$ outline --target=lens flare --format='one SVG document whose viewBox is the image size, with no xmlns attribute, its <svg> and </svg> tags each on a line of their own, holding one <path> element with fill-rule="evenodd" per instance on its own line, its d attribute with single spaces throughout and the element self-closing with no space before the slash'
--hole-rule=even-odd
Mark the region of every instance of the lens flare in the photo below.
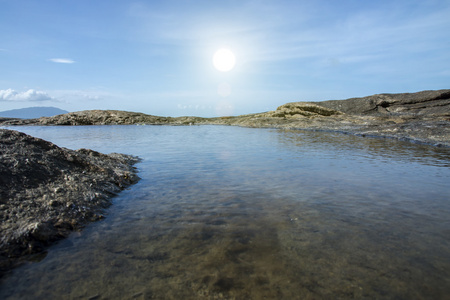
<svg viewBox="0 0 450 300">
<path fill-rule="evenodd" d="M 227 49 L 218 49 L 220 50 L 216 51 L 213 57 L 213 64 L 216 69 L 222 72 L 226 72 L 231 70 L 234 68 L 236 61 L 235 56 L 231 50 Z"/>
</svg>

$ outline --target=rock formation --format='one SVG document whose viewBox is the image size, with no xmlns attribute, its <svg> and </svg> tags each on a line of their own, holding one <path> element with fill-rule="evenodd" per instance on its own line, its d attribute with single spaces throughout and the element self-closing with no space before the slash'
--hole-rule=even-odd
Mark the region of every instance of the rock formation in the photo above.
<svg viewBox="0 0 450 300">
<path fill-rule="evenodd" d="M 416 93 L 390 94 L 382 94 L 359 98 L 353 98 L 345 100 L 334 100 L 319 102 L 296 102 L 288 103 L 277 108 L 277 110 L 264 113 L 225 118 L 217 118 L 211 119 L 214 123 L 255 127 L 269 127 L 299 129 L 336 131 L 355 134 L 362 136 L 386 137 L 409 141 L 450 147 L 450 90 L 439 90 L 437 91 L 424 91 Z"/>
<path fill-rule="evenodd" d="M 334 100 L 318 102 L 316 104 L 326 108 L 337 110 L 347 114 L 356 115 L 394 116 L 420 116 L 443 117 L 450 117 L 450 90 L 439 90 L 435 91 L 425 91 L 414 93 L 390 94 L 381 94 L 360 98 L 353 98 L 345 100 Z"/>
<path fill-rule="evenodd" d="M 388 94 L 379 94 L 366 97 L 341 100 L 333 100 L 318 102 L 293 102 L 282 105 L 274 111 L 245 115 L 214 118 L 182 117 L 175 118 L 154 116 L 141 113 L 108 110 L 104 111 L 98 110 L 77 112 L 45 118 L 23 120 L 13 119 L 0 121 L 0 125 L 116 125 L 120 124 L 177 125 L 211 124 L 230 125 L 253 127 L 265 127 L 336 131 L 366 136 L 387 137 L 441 146 L 450 146 L 450 89 L 445 90 L 425 91 L 414 93 Z"/>
<path fill-rule="evenodd" d="M 87 222 L 100 219 L 102 210 L 110 204 L 110 198 L 122 189 L 135 182 L 139 179 L 136 174 L 136 169 L 131 166 L 139 160 L 135 157 L 116 153 L 106 155 L 91 150 L 83 149 L 75 151 L 59 147 L 49 142 L 16 131 L 0 129 L 0 273 L 7 270 L 25 255 L 41 252 L 50 243 L 66 236 L 73 230 L 80 228 Z"/>
<path fill-rule="evenodd" d="M 119 125 L 142 124 L 152 124 L 159 125 L 169 123 L 168 118 L 164 117 L 154 116 L 141 113 L 111 110 L 94 110 L 90 111 L 86 111 L 76 112 L 39 119 L 39 123 L 43 125 Z"/>
<path fill-rule="evenodd" d="M 101 210 L 110 204 L 110 198 L 122 189 L 138 180 L 133 164 L 139 160 L 135 157 L 119 154 L 105 155 L 88 149 L 72 150 L 61 148 L 51 143 L 11 130 L 0 129 L 0 274 L 15 264 L 21 257 L 42 251 L 48 244 L 83 226 L 86 222 L 102 218 Z M 213 118 L 185 117 L 174 118 L 154 116 L 141 113 L 109 110 L 83 111 L 36 119 L 18 119 L 0 118 L 0 125 L 128 125 L 132 124 L 169 125 L 213 124 L 243 126 L 336 131 L 365 136 L 385 137 L 450 147 L 450 89 L 406 94 L 382 94 L 359 98 L 318 102 L 293 102 L 282 105 L 274 111 L 254 114 Z"/>
</svg>

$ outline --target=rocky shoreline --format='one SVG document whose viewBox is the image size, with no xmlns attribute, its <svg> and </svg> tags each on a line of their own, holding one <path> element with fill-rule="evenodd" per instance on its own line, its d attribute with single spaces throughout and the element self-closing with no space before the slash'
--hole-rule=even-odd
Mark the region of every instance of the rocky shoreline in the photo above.
<svg viewBox="0 0 450 300">
<path fill-rule="evenodd" d="M 51 243 L 66 236 L 71 232 L 80 228 L 88 222 L 102 218 L 102 210 L 110 204 L 110 200 L 116 193 L 139 180 L 133 165 L 139 161 L 137 157 L 115 153 L 107 155 L 86 149 L 72 150 L 61 148 L 49 142 L 12 130 L 0 129 L 0 276 L 21 261 L 24 257 L 41 252 Z M 76 112 L 36 119 L 22 119 L 0 118 L 0 126 L 39 125 L 197 125 L 206 124 L 331 131 L 367 136 L 392 138 L 439 146 L 450 147 L 450 89 L 406 94 L 380 94 L 366 97 L 318 102 L 293 102 L 282 105 L 273 111 L 246 115 L 213 118 L 183 117 L 178 118 L 154 116 L 141 113 L 109 110 L 97 110 Z"/>
<path fill-rule="evenodd" d="M 70 232 L 82 228 L 86 223 L 103 218 L 101 211 L 110 205 L 111 198 L 123 189 L 139 180 L 136 169 L 132 165 L 139 161 L 138 157 L 114 153 L 107 155 L 86 149 L 72 150 L 61 148 L 49 142 L 12 130 L 0 129 L 0 265 L 0 276 L 31 255 L 42 252 L 51 243 L 67 236 Z"/>
<path fill-rule="evenodd" d="M 149 115 L 141 113 L 110 110 L 95 110 L 76 112 L 50 117 L 45 117 L 37 119 L 16 119 L 0 120 L 0 125 L 136 125 L 200 125 L 205 124 L 228 125 L 251 127 L 262 127 L 334 131 L 364 136 L 383 137 L 392 138 L 433 145 L 450 147 L 450 89 L 443 90 L 425 91 L 414 93 L 386 94 L 380 94 L 359 98 L 354 98 L 343 100 L 333 100 L 318 102 L 293 102 L 282 105 L 274 111 L 246 115 L 210 118 L 192 117 L 165 117 Z"/>
</svg>

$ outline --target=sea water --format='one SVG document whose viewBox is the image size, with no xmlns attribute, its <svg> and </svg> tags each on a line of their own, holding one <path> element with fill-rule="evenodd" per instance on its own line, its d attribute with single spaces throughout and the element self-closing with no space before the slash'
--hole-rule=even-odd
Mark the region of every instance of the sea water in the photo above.
<svg viewBox="0 0 450 300">
<path fill-rule="evenodd" d="M 56 127 L 16 127 L 12 128 L 53 142 L 59 146 L 73 149 L 88 148 L 105 153 L 120 152 L 139 156 L 144 160 L 137 164 L 141 180 L 115 197 L 103 220 L 89 225 L 48 249 L 47 255 L 40 262 L 31 262 L 16 269 L 0 281 L 0 299 L 365 299 L 444 299 L 450 295 L 450 149 L 421 145 L 389 139 L 366 138 L 336 133 L 215 126 L 98 126 Z"/>
</svg>

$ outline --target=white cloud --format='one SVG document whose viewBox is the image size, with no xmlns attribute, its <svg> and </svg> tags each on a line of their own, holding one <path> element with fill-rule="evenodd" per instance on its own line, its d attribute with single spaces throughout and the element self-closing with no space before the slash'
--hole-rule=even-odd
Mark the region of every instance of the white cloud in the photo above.
<svg viewBox="0 0 450 300">
<path fill-rule="evenodd" d="M 0 101 L 45 101 L 50 100 L 54 101 L 55 99 L 47 94 L 46 92 L 41 91 L 37 91 L 33 89 L 29 89 L 28 91 L 22 92 L 18 92 L 12 89 L 8 89 L 6 90 L 0 90 Z"/>
<path fill-rule="evenodd" d="M 75 62 L 74 60 L 65 58 L 51 58 L 53 59 L 49 59 L 49 61 L 57 63 L 60 63 L 71 64 Z"/>
</svg>

